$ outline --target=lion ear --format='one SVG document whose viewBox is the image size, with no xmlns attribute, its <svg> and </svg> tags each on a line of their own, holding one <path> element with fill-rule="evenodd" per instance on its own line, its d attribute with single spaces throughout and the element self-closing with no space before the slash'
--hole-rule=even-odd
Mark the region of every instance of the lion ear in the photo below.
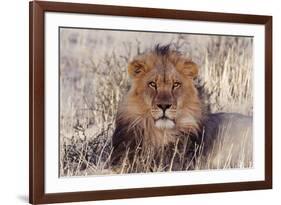
<svg viewBox="0 0 281 205">
<path fill-rule="evenodd" d="M 197 77 L 198 73 L 198 68 L 197 64 L 190 60 L 185 60 L 181 66 L 181 72 L 182 74 L 191 78 L 193 78 Z"/>
<path fill-rule="evenodd" d="M 145 63 L 139 60 L 133 60 L 128 66 L 128 70 L 129 76 L 133 78 L 142 76 L 146 71 L 146 67 Z"/>
</svg>

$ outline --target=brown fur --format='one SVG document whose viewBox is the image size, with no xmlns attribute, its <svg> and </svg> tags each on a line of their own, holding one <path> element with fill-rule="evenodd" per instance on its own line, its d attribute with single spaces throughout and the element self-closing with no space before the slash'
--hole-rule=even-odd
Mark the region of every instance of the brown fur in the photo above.
<svg viewBox="0 0 281 205">
<path fill-rule="evenodd" d="M 117 158 L 122 153 L 128 148 L 132 149 L 141 144 L 142 150 L 149 149 L 158 150 L 171 143 L 175 143 L 181 136 L 196 136 L 200 128 L 202 117 L 202 106 L 196 89 L 192 80 L 197 76 L 198 69 L 196 64 L 183 56 L 178 52 L 170 50 L 168 46 L 161 47 L 157 46 L 154 50 L 138 56 L 128 65 L 128 72 L 132 82 L 131 88 L 119 107 L 116 120 L 116 129 L 113 138 L 113 145 L 114 149 L 113 156 Z"/>
</svg>

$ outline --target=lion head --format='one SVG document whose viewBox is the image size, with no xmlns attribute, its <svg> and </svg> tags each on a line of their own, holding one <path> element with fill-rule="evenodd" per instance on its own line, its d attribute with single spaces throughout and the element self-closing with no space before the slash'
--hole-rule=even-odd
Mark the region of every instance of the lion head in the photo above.
<svg viewBox="0 0 281 205">
<path fill-rule="evenodd" d="M 150 146 L 158 146 L 167 144 L 176 140 L 177 136 L 183 133 L 192 133 L 196 134 L 200 126 L 200 122 L 202 114 L 201 103 L 193 81 L 196 77 L 198 73 L 198 67 L 194 62 L 184 56 L 178 51 L 170 49 L 170 46 L 161 46 L 157 45 L 154 49 L 143 54 L 137 56 L 128 64 L 128 73 L 131 79 L 131 87 L 123 102 L 121 104 L 118 111 L 116 121 L 116 132 L 113 138 L 113 142 L 123 140 L 134 138 L 140 138 Z M 119 136 L 119 140 L 115 138 Z"/>
</svg>

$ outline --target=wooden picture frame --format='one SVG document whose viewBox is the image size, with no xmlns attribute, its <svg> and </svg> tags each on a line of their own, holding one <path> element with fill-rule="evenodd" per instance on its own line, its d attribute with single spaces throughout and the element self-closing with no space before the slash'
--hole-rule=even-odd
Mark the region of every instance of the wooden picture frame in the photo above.
<svg viewBox="0 0 281 205">
<path fill-rule="evenodd" d="M 272 17 L 268 16 L 237 14 L 191 11 L 162 9 L 127 7 L 98 5 L 86 4 L 34 1 L 29 3 L 29 15 L 30 25 L 29 42 L 30 52 L 29 57 L 30 67 L 29 82 L 30 100 L 29 109 L 29 129 L 30 133 L 29 146 L 29 202 L 33 204 L 98 200 L 160 196 L 203 193 L 235 191 L 265 189 L 272 189 Z M 188 185 L 169 186 L 141 188 L 89 191 L 61 193 L 45 193 L 45 157 L 46 153 L 45 148 L 45 101 L 47 97 L 45 90 L 45 46 L 44 42 L 45 38 L 44 21 L 46 12 L 60 12 L 76 14 L 89 14 L 119 16 L 145 18 L 184 20 L 191 20 L 196 21 L 252 24 L 264 26 L 265 30 L 265 48 L 264 52 L 265 60 L 264 64 L 265 96 L 265 120 L 264 147 L 265 153 L 264 160 L 264 180 L 256 181 L 233 182 L 227 183 L 219 183 Z"/>
</svg>

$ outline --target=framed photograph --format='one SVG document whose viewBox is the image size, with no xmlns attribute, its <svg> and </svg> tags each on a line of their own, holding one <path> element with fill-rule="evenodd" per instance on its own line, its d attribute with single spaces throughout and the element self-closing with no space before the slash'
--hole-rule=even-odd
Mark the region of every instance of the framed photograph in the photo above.
<svg viewBox="0 0 281 205">
<path fill-rule="evenodd" d="M 32 1 L 30 5 L 30 203 L 50 203 L 189 194 L 262 189 L 270 189 L 272 185 L 272 16 L 266 16 L 162 9 L 110 6 L 101 5 Z"/>
</svg>

